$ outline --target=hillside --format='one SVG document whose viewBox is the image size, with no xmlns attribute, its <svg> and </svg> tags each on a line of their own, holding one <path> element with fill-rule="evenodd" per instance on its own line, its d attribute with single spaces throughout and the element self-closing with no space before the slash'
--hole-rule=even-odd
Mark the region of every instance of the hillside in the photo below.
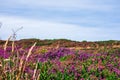
<svg viewBox="0 0 120 80">
<path fill-rule="evenodd" d="M 37 42 L 37 45 L 35 46 L 39 46 L 44 47 L 42 46 L 47 47 L 52 47 L 50 48 L 61 47 L 72 48 L 75 49 L 73 48 L 78 49 L 90 49 L 105 48 L 120 48 L 120 41 L 113 40 L 105 41 L 97 41 L 93 42 L 83 41 L 82 42 L 69 40 L 65 39 L 52 39 L 54 40 L 50 39 L 52 40 L 44 39 L 46 40 L 34 39 L 23 39 L 15 41 L 16 44 L 20 46 L 30 47 L 34 42 Z M 4 40 L 0 40 L 0 45 L 2 45 L 6 42 Z M 10 40 L 8 45 L 11 45 L 12 43 L 11 44 L 12 40 L 11 42 Z"/>
</svg>

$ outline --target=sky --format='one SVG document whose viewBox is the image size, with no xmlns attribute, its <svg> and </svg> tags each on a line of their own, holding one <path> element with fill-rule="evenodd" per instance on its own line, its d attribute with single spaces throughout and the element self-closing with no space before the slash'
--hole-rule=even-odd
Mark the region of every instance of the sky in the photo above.
<svg viewBox="0 0 120 80">
<path fill-rule="evenodd" d="M 0 0 L 0 23 L 2 23 L 2 25 L 0 29 L 0 39 L 6 40 L 9 36 L 13 34 L 13 30 L 15 31 L 21 27 L 24 27 L 16 33 L 17 35 L 17 39 L 33 38 L 44 39 L 59 39 L 63 38 L 72 40 L 81 41 L 85 40 L 90 41 L 110 40 L 120 40 L 119 33 L 120 35 L 120 0 Z"/>
</svg>

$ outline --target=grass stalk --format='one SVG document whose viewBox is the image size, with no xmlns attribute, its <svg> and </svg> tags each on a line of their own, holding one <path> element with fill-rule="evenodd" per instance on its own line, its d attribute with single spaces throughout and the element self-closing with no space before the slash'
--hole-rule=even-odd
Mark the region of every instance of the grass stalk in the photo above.
<svg viewBox="0 0 120 80">
<path fill-rule="evenodd" d="M 34 70 L 33 79 L 35 79 L 36 74 L 38 66 L 38 60 L 37 62 Z"/>
<path fill-rule="evenodd" d="M 8 43 L 12 36 L 10 36 L 5 43 L 4 47 L 4 51 L 6 51 Z"/>
<path fill-rule="evenodd" d="M 29 50 L 26 58 L 25 61 L 23 61 L 24 55 L 22 57 L 20 61 L 19 73 L 16 79 L 17 80 L 19 80 L 21 76 L 25 69 L 26 63 L 27 62 L 29 57 L 32 53 L 32 51 L 36 44 L 36 41 L 31 48 Z M 24 63 L 24 64 L 23 65 L 23 63 Z"/>
</svg>

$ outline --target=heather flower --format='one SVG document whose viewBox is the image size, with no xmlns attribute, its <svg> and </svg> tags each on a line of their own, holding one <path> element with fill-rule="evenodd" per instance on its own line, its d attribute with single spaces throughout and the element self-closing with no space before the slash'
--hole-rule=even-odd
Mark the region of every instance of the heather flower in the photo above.
<svg viewBox="0 0 120 80">
<path fill-rule="evenodd" d="M 6 50 L 7 52 L 11 52 L 12 51 L 12 47 L 7 47 Z"/>
<path fill-rule="evenodd" d="M 84 78 L 79 79 L 82 80 L 84 80 Z"/>
<path fill-rule="evenodd" d="M 109 67 L 113 67 L 113 65 L 111 64 L 106 65 Z"/>
<path fill-rule="evenodd" d="M 86 53 L 81 53 L 79 56 L 79 60 L 85 60 L 92 56 L 92 54 Z"/>
<path fill-rule="evenodd" d="M 95 65 L 91 64 L 93 65 L 88 66 L 88 69 L 87 69 L 89 73 L 91 70 L 95 70 Z"/>
<path fill-rule="evenodd" d="M 113 71 L 118 75 L 120 75 L 120 70 L 116 68 L 113 68 Z"/>
<path fill-rule="evenodd" d="M 81 75 L 80 73 L 76 72 L 74 73 L 76 80 L 78 80 Z"/>
<path fill-rule="evenodd" d="M 53 68 L 51 72 L 54 73 L 58 72 L 57 71 L 57 69 Z"/>
<path fill-rule="evenodd" d="M 60 72 L 64 73 L 64 68 L 60 68 L 60 70 L 59 68 Z"/>
<path fill-rule="evenodd" d="M 92 58 L 93 63 L 95 60 L 95 58 Z"/>
<path fill-rule="evenodd" d="M 58 61 L 56 62 L 57 66 L 60 66 L 62 64 L 60 63 L 62 62 Z"/>
<path fill-rule="evenodd" d="M 98 70 L 100 70 L 100 71 L 104 69 L 106 67 L 102 65 L 98 65 Z"/>
<path fill-rule="evenodd" d="M 101 56 L 101 53 L 97 53 L 96 56 Z"/>
<path fill-rule="evenodd" d="M 45 62 L 47 60 L 44 58 L 39 58 L 39 62 Z"/>
<path fill-rule="evenodd" d="M 10 53 L 6 52 L 2 49 L 0 49 L 0 57 L 6 59 L 10 57 Z"/>
<path fill-rule="evenodd" d="M 72 70 L 75 70 L 75 66 L 73 64 L 71 67 Z"/>
<path fill-rule="evenodd" d="M 34 72 L 35 71 L 29 68 L 30 67 L 25 67 L 25 72 L 31 75 L 32 76 Z"/>
</svg>

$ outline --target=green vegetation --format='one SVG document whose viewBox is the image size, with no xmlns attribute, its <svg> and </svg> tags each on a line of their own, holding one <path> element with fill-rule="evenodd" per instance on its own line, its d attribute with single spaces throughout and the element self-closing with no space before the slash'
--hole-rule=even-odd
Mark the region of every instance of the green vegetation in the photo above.
<svg viewBox="0 0 120 80">
<path fill-rule="evenodd" d="M 1 75 L 0 76 L 0 80 L 48 80 L 101 80 L 99 79 L 108 80 L 120 80 L 120 60 L 119 62 L 120 56 L 120 48 L 118 47 L 114 48 L 113 46 L 119 45 L 119 41 L 111 41 L 111 40 L 107 42 L 81 42 L 70 41 L 65 39 L 57 40 L 48 40 L 30 39 L 23 40 L 17 41 L 16 40 L 14 45 L 14 41 L 10 41 L 8 39 L 5 43 L 5 41 L 1 41 L 0 54 L 0 71 Z M 83 49 L 77 49 L 80 45 Z M 64 46 L 64 45 L 68 47 L 61 47 L 61 45 Z M 88 49 L 87 48 L 90 44 L 90 48 Z M 23 47 L 27 44 L 26 48 Z M 72 48 L 70 47 L 69 46 L 69 45 L 73 46 Z M 59 47 L 55 47 L 58 45 L 59 43 Z M 92 50 L 92 52 L 90 51 L 89 50 Z M 37 41 L 37 45 L 36 43 Z M 91 45 L 92 43 L 92 47 Z"/>
</svg>

